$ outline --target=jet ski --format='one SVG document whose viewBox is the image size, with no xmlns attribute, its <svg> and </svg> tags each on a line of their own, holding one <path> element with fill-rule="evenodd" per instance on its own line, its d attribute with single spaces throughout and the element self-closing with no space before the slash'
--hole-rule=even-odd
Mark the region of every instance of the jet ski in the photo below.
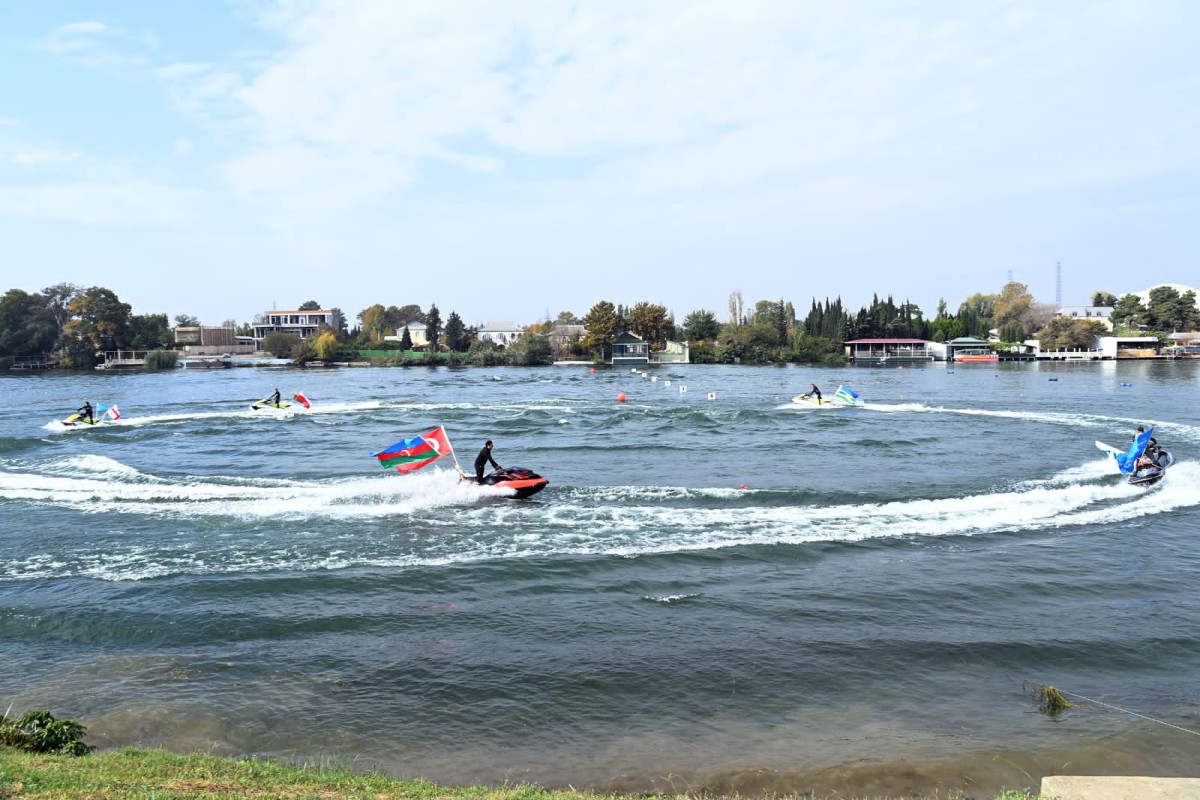
<svg viewBox="0 0 1200 800">
<path fill-rule="evenodd" d="M 1134 471 L 1127 480 L 1130 484 L 1140 486 L 1149 486 L 1153 485 L 1165 477 L 1165 472 L 1175 461 L 1174 456 L 1163 448 L 1157 447 L 1152 450 L 1148 448 L 1136 464 Z"/>
<path fill-rule="evenodd" d="M 495 486 L 515 490 L 515 498 L 527 498 L 547 487 L 549 480 L 524 467 L 507 467 L 498 469 L 482 478 L 482 485 Z M 472 483 L 477 483 L 476 477 L 472 475 L 464 475 L 463 479 Z"/>
<path fill-rule="evenodd" d="M 289 408 L 293 405 L 285 401 L 271 402 L 269 398 L 258 401 L 250 406 L 251 410 L 270 409 L 284 409 Z M 305 395 L 301 392 L 295 392 L 292 399 L 298 402 L 303 408 L 307 409 L 311 408 L 311 404 Z"/>
<path fill-rule="evenodd" d="M 809 404 L 822 407 L 831 406 L 834 404 L 832 398 L 827 399 L 818 397 L 809 393 L 804 393 L 793 397 L 792 402 L 797 404 L 804 405 Z"/>
<path fill-rule="evenodd" d="M 99 424 L 105 421 L 101 418 L 91 417 L 84 417 L 78 413 L 75 413 L 60 421 L 64 425 L 74 427 L 87 425 L 87 426 Z"/>
<path fill-rule="evenodd" d="M 1163 478 L 1167 469 L 1176 462 L 1174 456 L 1164 448 L 1160 447 L 1152 436 L 1154 428 L 1138 433 L 1129 449 L 1125 451 L 1099 441 L 1095 442 L 1096 447 L 1110 456 L 1131 485 L 1142 486 L 1152 486 Z"/>
</svg>

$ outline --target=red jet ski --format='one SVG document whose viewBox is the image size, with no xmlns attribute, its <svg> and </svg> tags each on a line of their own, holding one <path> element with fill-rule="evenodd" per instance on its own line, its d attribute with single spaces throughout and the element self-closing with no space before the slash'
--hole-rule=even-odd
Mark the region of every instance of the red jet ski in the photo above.
<svg viewBox="0 0 1200 800">
<path fill-rule="evenodd" d="M 516 498 L 526 498 L 535 494 L 548 485 L 549 481 L 531 470 L 521 467 L 509 467 L 496 470 L 482 479 L 482 484 L 506 488 L 514 490 Z M 464 479 L 473 483 L 477 482 L 475 476 L 469 476 L 463 475 Z"/>
</svg>

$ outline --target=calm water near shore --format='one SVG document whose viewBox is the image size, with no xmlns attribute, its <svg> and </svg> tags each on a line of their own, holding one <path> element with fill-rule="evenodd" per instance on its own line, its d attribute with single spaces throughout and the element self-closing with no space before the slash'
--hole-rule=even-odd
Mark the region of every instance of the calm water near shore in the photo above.
<svg viewBox="0 0 1200 800">
<path fill-rule="evenodd" d="M 0 706 L 44 709 L 86 722 L 91 743 L 342 761 L 453 783 L 520 781 L 637 792 L 701 789 L 750 793 L 835 790 L 850 794 L 1037 786 L 1044 773 L 1200 776 L 1200 364 L 1112 362 L 871 368 L 676 366 L 635 373 L 575 366 L 538 369 L 243 369 L 124 375 L 0 375 Z M 448 461 L 409 476 L 379 470 L 369 452 L 442 423 L 467 469 L 487 437 L 501 465 L 530 467 L 551 479 L 550 488 L 526 502 L 459 484 Z M 1092 441 L 1126 445 L 1136 424 L 1150 424 L 1178 460 L 1163 483 L 1146 491 L 1125 485 Z M 815 381 L 828 397 L 843 382 L 863 395 L 865 408 L 817 409 L 788 402 Z M 80 431 L 56 424 L 86 399 L 120 406 L 120 423 Z M 1096 700 L 1052 718 L 1040 713 L 1025 681 Z M 247 406 L 276 388 L 309 396 L 311 411 L 260 415 Z"/>
</svg>

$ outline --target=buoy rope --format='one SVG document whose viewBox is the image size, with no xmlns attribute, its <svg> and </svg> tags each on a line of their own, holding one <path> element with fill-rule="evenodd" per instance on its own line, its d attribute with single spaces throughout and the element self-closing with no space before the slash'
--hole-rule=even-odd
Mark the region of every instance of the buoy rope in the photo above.
<svg viewBox="0 0 1200 800">
<path fill-rule="evenodd" d="M 1094 704 L 1108 708 L 1157 723 L 1190 734 L 1200 736 L 1200 732 L 1182 727 L 1151 716 L 1120 707 L 1087 697 L 1083 695 L 1064 690 L 1059 690 L 1061 694 L 1078 698 Z"/>
</svg>

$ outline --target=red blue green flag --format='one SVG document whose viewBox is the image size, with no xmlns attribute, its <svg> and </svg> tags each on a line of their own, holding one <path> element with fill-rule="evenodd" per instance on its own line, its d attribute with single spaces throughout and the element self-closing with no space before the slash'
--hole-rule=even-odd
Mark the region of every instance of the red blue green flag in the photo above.
<svg viewBox="0 0 1200 800">
<path fill-rule="evenodd" d="M 370 454 L 379 459 L 381 467 L 387 469 L 394 468 L 403 474 L 420 469 L 452 452 L 443 427 L 439 427 L 428 433 L 418 436 L 404 439 L 380 451 Z"/>
</svg>

